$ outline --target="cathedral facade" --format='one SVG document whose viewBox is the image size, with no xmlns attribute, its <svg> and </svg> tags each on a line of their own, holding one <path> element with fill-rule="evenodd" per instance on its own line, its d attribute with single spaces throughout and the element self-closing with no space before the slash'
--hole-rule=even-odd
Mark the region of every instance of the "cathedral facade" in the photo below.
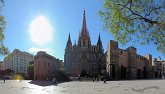
<svg viewBox="0 0 165 94">
<path fill-rule="evenodd" d="M 70 35 L 69 33 L 68 39 L 65 50 L 64 61 L 64 65 L 65 71 L 68 76 L 80 76 L 84 77 L 87 76 L 92 77 L 97 75 L 101 73 L 102 70 L 105 70 L 105 59 L 106 59 L 103 48 L 101 39 L 99 33 L 97 44 L 95 45 L 91 45 L 91 42 L 89 33 L 87 29 L 86 22 L 85 12 L 84 10 L 83 19 L 82 28 L 78 38 L 78 43 L 73 45 L 72 44 Z"/>
</svg>

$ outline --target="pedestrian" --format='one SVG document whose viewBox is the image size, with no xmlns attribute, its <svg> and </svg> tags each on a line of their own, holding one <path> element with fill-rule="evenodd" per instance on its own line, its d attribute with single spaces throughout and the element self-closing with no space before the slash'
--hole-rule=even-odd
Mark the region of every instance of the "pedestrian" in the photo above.
<svg viewBox="0 0 165 94">
<path fill-rule="evenodd" d="M 93 81 L 94 83 L 95 79 L 93 76 Z"/>
<path fill-rule="evenodd" d="M 78 75 L 78 79 L 80 82 L 81 77 L 80 79 L 80 75 Z"/>
<path fill-rule="evenodd" d="M 49 80 L 48 76 L 47 78 L 47 82 Z"/>
<path fill-rule="evenodd" d="M 78 78 L 80 82 L 80 77 L 78 77 Z"/>
<path fill-rule="evenodd" d="M 98 77 L 96 77 L 96 82 L 98 82 Z"/>
<path fill-rule="evenodd" d="M 54 86 L 55 79 L 53 76 L 53 84 Z"/>
<path fill-rule="evenodd" d="M 21 83 L 23 79 L 23 78 L 21 76 L 20 81 Z"/>
<path fill-rule="evenodd" d="M 102 80 L 105 82 L 103 83 L 106 83 L 106 79 Z"/>
<path fill-rule="evenodd" d="M 58 86 L 57 83 L 57 81 L 55 77 L 53 79 L 53 84 Z"/>
<path fill-rule="evenodd" d="M 5 77 L 3 77 L 4 82 L 5 84 Z"/>
</svg>

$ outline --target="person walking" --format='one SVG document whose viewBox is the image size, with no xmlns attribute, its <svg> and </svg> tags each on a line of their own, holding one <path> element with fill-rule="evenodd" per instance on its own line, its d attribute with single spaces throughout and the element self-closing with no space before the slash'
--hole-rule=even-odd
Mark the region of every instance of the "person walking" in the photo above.
<svg viewBox="0 0 165 94">
<path fill-rule="evenodd" d="M 106 85 L 106 78 L 103 79 L 105 80 L 103 80 Z"/>
<path fill-rule="evenodd" d="M 3 77 L 4 82 L 5 84 L 5 77 Z"/>
<path fill-rule="evenodd" d="M 53 76 L 53 84 L 54 86 L 55 79 Z"/>
<path fill-rule="evenodd" d="M 56 78 L 54 76 L 53 81 L 53 85 L 54 85 L 58 86 Z"/>
<path fill-rule="evenodd" d="M 98 82 L 98 77 L 96 77 L 96 82 Z"/>
<path fill-rule="evenodd" d="M 93 81 L 94 83 L 95 79 L 93 76 Z"/>
</svg>

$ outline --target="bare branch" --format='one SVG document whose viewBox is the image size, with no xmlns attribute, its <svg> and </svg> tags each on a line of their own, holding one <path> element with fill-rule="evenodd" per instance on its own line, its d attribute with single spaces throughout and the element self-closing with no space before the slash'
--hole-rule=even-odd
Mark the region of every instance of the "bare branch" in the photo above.
<svg viewBox="0 0 165 94">
<path fill-rule="evenodd" d="M 129 21 L 133 21 L 134 20 L 139 19 L 141 18 L 137 17 L 135 18 L 129 19 Z"/>
<path fill-rule="evenodd" d="M 130 5 L 130 10 L 132 7 L 132 0 L 129 1 Z"/>
<path fill-rule="evenodd" d="M 145 15 L 145 19 L 147 16 L 151 16 L 150 15 L 154 10 L 158 10 L 159 9 L 160 11 L 161 8 L 165 8 L 165 6 L 158 6 L 160 7 L 155 8 L 157 7 L 153 8 L 150 12 L 147 12 L 149 13 Z"/>
<path fill-rule="evenodd" d="M 151 26 L 150 24 L 146 30 L 150 30 L 149 29 Z"/>
<path fill-rule="evenodd" d="M 154 24 L 158 24 L 158 22 L 156 21 L 152 21 L 152 20 L 142 16 L 142 15 L 139 14 L 134 12 L 132 9 L 126 6 L 121 4 L 116 4 L 119 6 L 121 6 L 129 10 L 132 14 L 133 15 L 134 15 L 138 16 L 146 22 L 147 22 L 153 25 Z"/>
<path fill-rule="evenodd" d="M 135 14 L 131 14 L 129 15 L 127 16 L 129 17 L 134 15 Z"/>
<path fill-rule="evenodd" d="M 165 39 L 165 36 L 161 30 L 160 32 Z"/>
<path fill-rule="evenodd" d="M 126 6 L 121 9 L 122 10 L 129 4 L 129 0 L 126 5 L 124 5 Z"/>
</svg>

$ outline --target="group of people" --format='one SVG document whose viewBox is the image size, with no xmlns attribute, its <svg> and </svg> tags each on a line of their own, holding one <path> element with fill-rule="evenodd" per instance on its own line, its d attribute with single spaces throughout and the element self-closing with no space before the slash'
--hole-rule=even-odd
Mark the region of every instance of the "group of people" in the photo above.
<svg viewBox="0 0 165 94">
<path fill-rule="evenodd" d="M 93 77 L 93 83 L 96 79 L 96 82 L 98 82 L 98 77 Z"/>
<path fill-rule="evenodd" d="M 98 77 L 93 77 L 93 82 L 96 80 L 97 83 L 99 81 Z M 106 78 L 104 78 L 103 81 L 103 83 L 106 83 Z"/>
</svg>

